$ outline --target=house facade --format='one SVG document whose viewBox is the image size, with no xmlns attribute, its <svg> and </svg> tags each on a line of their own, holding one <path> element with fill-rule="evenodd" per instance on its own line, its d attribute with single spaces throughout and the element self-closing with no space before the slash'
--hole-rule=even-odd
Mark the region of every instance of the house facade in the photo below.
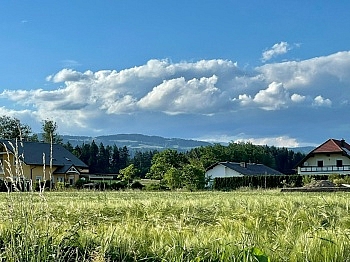
<svg viewBox="0 0 350 262">
<path fill-rule="evenodd" d="M 234 177 L 255 176 L 283 176 L 284 174 L 280 172 L 262 164 L 251 163 L 247 163 L 243 162 L 242 163 L 230 162 L 219 162 L 209 167 L 206 171 L 206 179 L 212 182 L 216 178 Z"/>
<path fill-rule="evenodd" d="M 79 179 L 81 174 L 89 172 L 88 166 L 61 145 L 37 142 L 21 142 L 17 141 L 0 140 L 0 179 L 4 180 L 11 176 L 14 178 L 21 178 L 27 180 L 37 181 L 50 180 L 50 173 L 51 175 L 51 180 L 53 184 L 60 182 L 67 184 L 72 185 Z"/>
<path fill-rule="evenodd" d="M 344 139 L 340 140 L 334 139 L 329 139 L 306 155 L 297 166 L 297 171 L 299 175 L 329 175 L 333 174 L 346 175 L 350 174 L 350 146 Z"/>
</svg>

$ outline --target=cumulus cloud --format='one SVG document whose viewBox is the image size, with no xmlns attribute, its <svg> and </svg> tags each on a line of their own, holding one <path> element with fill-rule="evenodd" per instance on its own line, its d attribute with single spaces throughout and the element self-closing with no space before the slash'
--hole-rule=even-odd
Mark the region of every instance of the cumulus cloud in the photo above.
<svg viewBox="0 0 350 262">
<path fill-rule="evenodd" d="M 256 138 L 241 138 L 234 141 L 237 142 L 249 142 L 256 145 L 264 145 L 280 147 L 290 148 L 299 147 L 300 145 L 296 138 L 292 138 L 288 136 L 280 136 L 276 137 L 272 137 Z"/>
<path fill-rule="evenodd" d="M 300 103 L 304 101 L 305 101 L 306 97 L 298 94 L 294 94 L 291 96 L 291 100 L 296 103 Z"/>
<path fill-rule="evenodd" d="M 330 99 L 326 99 L 319 95 L 320 96 L 315 97 L 314 100 L 313 105 L 316 106 L 324 106 L 329 107 L 333 104 L 332 103 Z"/>
<path fill-rule="evenodd" d="M 264 145 L 282 147 L 292 148 L 296 147 L 303 146 L 296 138 L 293 138 L 286 135 L 273 137 L 249 137 L 248 135 L 241 133 L 243 134 L 238 134 L 233 136 L 223 135 L 203 136 L 195 139 L 212 143 L 219 143 L 226 144 L 234 142 L 232 143 L 238 143 L 242 142 L 246 143 L 248 142 L 257 145 Z"/>
<path fill-rule="evenodd" d="M 65 132 L 69 132 L 73 129 L 80 130 L 106 130 L 110 134 L 115 127 L 127 126 L 144 126 L 150 123 L 149 115 L 156 121 L 166 121 L 174 129 L 178 128 L 174 119 L 183 121 L 187 125 L 196 125 L 196 120 L 201 119 L 200 126 L 192 127 L 197 130 L 212 128 L 230 128 L 242 125 L 250 129 L 267 128 L 265 118 L 270 116 L 271 127 L 276 118 L 286 121 L 283 127 L 298 120 L 292 116 L 303 115 L 306 110 L 315 120 L 320 108 L 336 110 L 348 110 L 350 98 L 349 88 L 350 84 L 350 52 L 340 52 L 331 55 L 307 60 L 268 64 L 252 69 L 240 68 L 236 62 L 218 59 L 174 63 L 169 60 L 161 60 L 153 59 L 142 65 L 120 70 L 103 70 L 95 72 L 88 70 L 84 72 L 66 68 L 47 77 L 48 84 L 54 86 L 47 90 L 43 88 L 28 90 L 5 90 L 0 93 L 0 99 L 9 101 L 30 113 L 31 117 L 41 121 L 49 116 L 57 121 Z M 283 50 L 284 43 L 279 47 Z M 241 130 L 231 132 L 243 132 Z"/>
<path fill-rule="evenodd" d="M 286 42 L 281 42 L 273 45 L 272 48 L 267 50 L 262 53 L 262 58 L 260 59 L 264 62 L 265 62 L 279 55 L 285 54 L 286 53 L 291 49 L 290 45 Z"/>
<path fill-rule="evenodd" d="M 220 99 L 220 90 L 215 86 L 218 80 L 217 76 L 214 75 L 208 78 L 204 77 L 198 79 L 194 78 L 187 81 L 183 77 L 166 81 L 156 87 L 144 97 L 139 100 L 138 104 L 141 108 L 151 110 L 158 110 L 171 113 L 211 113 L 213 109 L 215 113 L 218 109 L 217 101 Z"/>
<path fill-rule="evenodd" d="M 275 110 L 281 108 L 286 107 L 290 99 L 289 94 L 284 87 L 282 83 L 273 82 L 265 89 L 261 90 L 253 97 L 247 94 L 239 95 L 238 99 L 242 105 L 246 106 L 254 104 L 266 110 Z"/>
</svg>

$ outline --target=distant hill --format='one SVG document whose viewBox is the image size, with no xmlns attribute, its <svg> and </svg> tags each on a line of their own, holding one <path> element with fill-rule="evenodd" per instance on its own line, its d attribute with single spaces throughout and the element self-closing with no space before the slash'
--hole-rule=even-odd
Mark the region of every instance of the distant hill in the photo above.
<svg viewBox="0 0 350 262">
<path fill-rule="evenodd" d="M 289 148 L 289 150 L 291 150 L 297 153 L 298 152 L 302 153 L 303 154 L 307 154 L 313 150 L 314 149 L 316 148 L 311 146 L 307 146 L 305 147 L 299 147 L 293 148 Z"/>
<path fill-rule="evenodd" d="M 160 151 L 166 149 L 173 149 L 184 152 L 192 149 L 197 147 L 213 145 L 213 144 L 208 142 L 188 139 L 172 138 L 166 138 L 158 136 L 151 136 L 140 134 L 118 134 L 114 135 L 109 135 L 92 137 L 90 136 L 82 136 L 60 135 L 63 140 L 63 143 L 67 143 L 69 141 L 73 146 L 80 145 L 84 143 L 90 144 L 93 140 L 99 146 L 100 142 L 105 146 L 109 145 L 111 146 L 115 145 L 119 147 L 123 147 L 126 146 L 131 152 L 140 151 L 145 151 L 156 150 Z M 314 147 L 305 147 L 287 148 L 295 152 L 299 152 L 304 154 L 308 153 L 315 148 Z"/>
<path fill-rule="evenodd" d="M 115 135 L 111 135 L 91 137 L 87 136 L 80 136 L 60 135 L 64 143 L 70 142 L 73 146 L 80 145 L 84 143 L 88 143 L 90 144 L 93 140 L 98 146 L 101 142 L 105 146 L 109 145 L 111 146 L 115 145 L 119 147 L 127 146 L 129 150 L 136 151 L 162 150 L 167 149 L 175 149 L 179 151 L 186 151 L 196 147 L 212 145 L 208 142 L 194 140 L 174 138 L 166 138 L 158 136 L 151 136 L 139 134 L 117 134 Z"/>
</svg>

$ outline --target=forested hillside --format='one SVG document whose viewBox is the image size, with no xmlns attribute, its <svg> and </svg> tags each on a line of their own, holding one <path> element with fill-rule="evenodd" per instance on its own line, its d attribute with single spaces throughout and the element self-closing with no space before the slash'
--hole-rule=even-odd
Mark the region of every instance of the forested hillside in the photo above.
<svg viewBox="0 0 350 262">
<path fill-rule="evenodd" d="M 83 161 L 88 164 L 92 173 L 115 173 L 131 164 L 137 169 L 137 176 L 144 178 L 148 172 L 152 175 L 152 166 L 157 164 L 165 168 L 175 167 L 176 168 L 182 168 L 185 164 L 190 164 L 204 170 L 214 163 L 221 161 L 244 162 L 262 163 L 279 171 L 285 174 L 292 174 L 296 172 L 293 169 L 298 162 L 304 157 L 304 154 L 290 150 L 286 148 L 279 148 L 275 147 L 254 145 L 250 143 L 229 143 L 227 146 L 219 144 L 197 147 L 185 152 L 179 152 L 173 149 L 168 149 L 160 151 L 155 150 L 143 151 L 137 151 L 131 158 L 128 146 L 119 147 L 115 145 L 111 146 L 109 145 L 105 146 L 102 142 L 98 145 L 93 140 L 90 144 L 86 143 L 73 147 L 70 143 L 64 144 L 67 148 Z"/>
</svg>

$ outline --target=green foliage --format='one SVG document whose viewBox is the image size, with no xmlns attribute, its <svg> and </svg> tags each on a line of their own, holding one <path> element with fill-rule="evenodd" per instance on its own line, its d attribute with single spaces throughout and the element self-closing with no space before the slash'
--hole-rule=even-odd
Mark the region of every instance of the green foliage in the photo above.
<svg viewBox="0 0 350 262">
<path fill-rule="evenodd" d="M 15 139 L 21 139 L 31 141 L 37 141 L 37 136 L 33 136 L 31 128 L 28 125 L 21 123 L 19 119 L 16 118 L 3 115 L 4 116 L 0 116 L 0 139 L 10 139 L 8 140 Z"/>
<path fill-rule="evenodd" d="M 191 164 L 188 164 L 183 167 L 181 179 L 184 186 L 186 188 L 190 190 L 195 190 L 204 189 L 205 185 L 205 172 L 203 169 Z"/>
<path fill-rule="evenodd" d="M 62 139 L 57 132 L 58 128 L 58 127 L 57 123 L 52 120 L 47 120 L 49 119 L 42 121 L 42 130 L 43 132 L 42 137 L 44 142 L 49 143 L 58 144 L 62 144 Z"/>
<path fill-rule="evenodd" d="M 77 180 L 75 184 L 75 186 L 77 189 L 81 189 L 85 187 L 83 186 L 88 183 L 90 183 L 92 182 L 85 179 L 80 178 L 80 179 Z"/>
<path fill-rule="evenodd" d="M 123 181 L 127 181 L 127 183 L 130 183 L 135 177 L 138 171 L 134 166 L 135 165 L 131 164 L 125 168 L 120 170 L 119 173 L 119 178 L 123 180 Z"/>
<path fill-rule="evenodd" d="M 286 185 L 293 186 L 301 186 L 303 178 L 302 176 L 294 175 L 287 176 L 253 176 L 235 177 L 215 178 L 213 184 L 213 189 L 218 190 L 222 190 L 227 191 L 236 189 L 241 187 L 258 188 L 272 188 L 285 187 Z"/>
<path fill-rule="evenodd" d="M 135 190 L 136 189 L 142 190 L 145 186 L 139 181 L 135 181 L 131 184 L 130 188 Z"/>
<path fill-rule="evenodd" d="M 241 261 L 249 261 L 266 262 L 270 262 L 270 258 L 262 251 L 258 248 L 254 247 L 250 248 L 248 248 L 243 251 L 242 254 Z"/>
<path fill-rule="evenodd" d="M 115 182 L 110 185 L 110 189 L 115 190 L 123 190 L 127 188 L 128 184 L 126 181 L 117 181 L 119 182 Z"/>
<path fill-rule="evenodd" d="M 164 178 L 163 178 L 166 183 L 169 187 L 169 188 L 174 189 L 181 188 L 182 186 L 182 175 L 180 170 L 173 167 L 170 167 L 169 169 L 165 171 Z"/>
</svg>

